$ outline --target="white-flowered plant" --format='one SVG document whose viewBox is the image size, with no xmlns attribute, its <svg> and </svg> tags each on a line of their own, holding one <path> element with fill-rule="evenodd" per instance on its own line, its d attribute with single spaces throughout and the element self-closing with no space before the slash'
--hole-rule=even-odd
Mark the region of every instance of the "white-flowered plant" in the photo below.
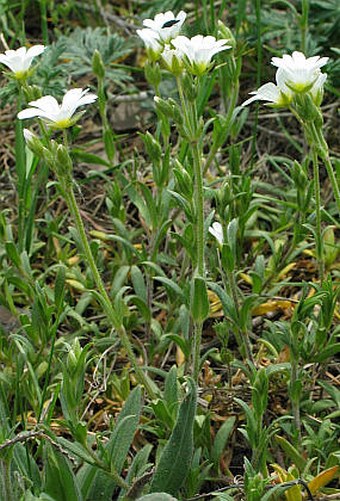
<svg viewBox="0 0 340 501">
<path fill-rule="evenodd" d="M 163 49 L 163 46 L 160 41 L 158 33 L 149 28 L 138 30 L 136 32 L 144 43 L 148 56 L 151 60 L 155 60 L 159 58 L 159 56 Z"/>
<path fill-rule="evenodd" d="M 267 101 L 273 107 L 287 107 L 291 103 L 293 96 L 293 92 L 287 87 L 283 81 L 279 78 L 277 81 L 277 85 L 271 82 L 265 84 L 255 91 L 249 92 L 252 96 L 241 105 L 246 106 L 251 103 L 258 100 L 261 101 Z"/>
<path fill-rule="evenodd" d="M 214 236 L 220 245 L 223 245 L 224 241 L 223 230 L 221 223 L 217 222 L 214 222 L 209 228 L 209 232 Z"/>
<path fill-rule="evenodd" d="M 81 106 L 93 103 L 98 98 L 94 93 L 89 93 L 89 89 L 74 88 L 69 91 L 64 95 L 61 106 L 53 96 L 48 95 L 29 103 L 30 107 L 21 111 L 18 115 L 18 119 L 25 119 L 35 117 L 42 118 L 50 127 L 57 129 L 65 129 L 73 125 L 79 119 L 82 114 L 82 112 L 74 116 L 75 111 Z"/>
<path fill-rule="evenodd" d="M 216 38 L 212 36 L 197 35 L 191 38 L 181 35 L 172 40 L 172 45 L 184 56 L 185 56 L 189 64 L 189 70 L 196 75 L 201 75 L 207 71 L 210 67 L 212 57 L 219 52 L 229 49 L 232 46 L 227 45 L 228 41 L 227 39 L 216 40 Z"/>
<path fill-rule="evenodd" d="M 178 49 L 174 49 L 170 47 L 172 46 L 166 45 L 161 55 L 162 59 L 165 66 L 169 71 L 175 74 L 180 74 L 183 68 L 183 56 L 182 52 Z"/>
<path fill-rule="evenodd" d="M 257 100 L 262 101 L 267 101 L 272 104 L 277 106 L 284 105 L 284 100 L 282 100 L 282 95 L 280 89 L 274 83 L 270 82 L 265 84 L 260 87 L 255 91 L 249 92 L 252 96 L 244 102 L 243 101 L 242 106 L 246 106 Z"/>
<path fill-rule="evenodd" d="M 150 29 L 158 35 L 159 41 L 166 43 L 177 36 L 180 32 L 182 26 L 186 18 L 186 14 L 184 11 L 180 11 L 176 17 L 171 10 L 166 12 L 157 14 L 152 21 L 152 19 L 145 19 L 143 22 L 143 26 Z"/>
<path fill-rule="evenodd" d="M 281 58 L 275 57 L 272 58 L 272 64 L 278 68 L 277 74 L 277 78 L 285 82 L 286 85 L 293 91 L 298 93 L 302 92 L 306 92 L 312 89 L 313 85 L 317 82 L 321 74 L 320 68 L 326 64 L 327 64 L 329 58 L 327 57 L 314 56 L 307 59 L 304 54 L 295 50 L 292 55 L 285 55 Z"/>
<path fill-rule="evenodd" d="M 282 58 L 272 57 L 272 64 L 278 68 L 276 74 L 276 81 L 277 85 L 271 82 L 263 85 L 257 90 L 250 93 L 252 97 L 245 101 L 241 106 L 245 106 L 257 100 L 269 102 L 272 107 L 288 107 L 292 102 L 295 96 L 306 93 L 310 93 L 315 104 L 320 107 L 323 95 L 323 87 L 328 75 L 321 73 L 320 68 L 327 63 L 328 58 L 317 56 L 306 58 L 303 53 L 295 51 L 292 56 L 284 54 Z"/>
<path fill-rule="evenodd" d="M 13 72 L 14 76 L 17 80 L 21 80 L 26 78 L 29 72 L 33 59 L 37 56 L 43 53 L 45 49 L 45 45 L 35 45 L 28 49 L 25 47 L 21 47 L 16 50 L 7 50 L 4 54 L 0 54 L 0 62 L 9 68 Z"/>
</svg>

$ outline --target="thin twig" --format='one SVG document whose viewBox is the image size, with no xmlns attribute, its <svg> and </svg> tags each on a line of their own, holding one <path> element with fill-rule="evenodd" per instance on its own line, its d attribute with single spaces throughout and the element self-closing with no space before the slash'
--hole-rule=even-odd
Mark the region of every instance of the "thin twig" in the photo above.
<svg viewBox="0 0 340 501">
<path fill-rule="evenodd" d="M 224 492 L 228 490 L 235 489 L 243 489 L 245 484 L 241 483 L 235 483 L 218 489 L 216 489 L 208 493 L 197 495 L 191 498 L 188 498 L 184 501 L 195 501 L 209 497 L 214 493 L 219 493 Z"/>
</svg>

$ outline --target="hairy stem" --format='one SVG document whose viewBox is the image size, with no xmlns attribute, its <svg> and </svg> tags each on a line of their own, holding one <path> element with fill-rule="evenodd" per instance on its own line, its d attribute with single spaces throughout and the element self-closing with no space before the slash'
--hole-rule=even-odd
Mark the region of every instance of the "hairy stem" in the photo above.
<svg viewBox="0 0 340 501">
<path fill-rule="evenodd" d="M 110 298 L 106 290 L 93 256 L 87 237 L 84 226 L 75 197 L 72 185 L 61 178 L 61 183 L 68 207 L 76 225 L 81 242 L 82 248 L 86 258 L 86 261 L 91 270 L 93 278 L 100 294 L 102 301 L 102 306 L 108 318 L 116 330 L 122 344 L 132 365 L 139 383 L 144 386 L 150 398 L 155 398 L 155 393 L 148 379 L 138 364 L 130 341 L 125 329 L 121 322 L 117 322 L 117 316 L 112 305 Z"/>
</svg>

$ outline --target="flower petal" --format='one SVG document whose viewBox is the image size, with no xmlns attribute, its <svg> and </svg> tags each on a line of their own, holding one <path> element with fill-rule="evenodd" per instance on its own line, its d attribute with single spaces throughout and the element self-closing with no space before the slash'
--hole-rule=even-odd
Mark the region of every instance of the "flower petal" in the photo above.
<svg viewBox="0 0 340 501">
<path fill-rule="evenodd" d="M 34 45 L 27 50 L 26 57 L 33 58 L 43 53 L 46 48 L 44 45 Z"/>
<path fill-rule="evenodd" d="M 26 119 L 36 117 L 41 117 L 41 113 L 43 113 L 42 111 L 37 108 L 27 108 L 27 109 L 20 111 L 17 116 L 18 119 Z"/>
<path fill-rule="evenodd" d="M 37 100 L 29 102 L 29 105 L 37 108 L 43 111 L 44 112 L 51 114 L 55 114 L 59 113 L 60 109 L 59 105 L 57 101 L 53 96 L 48 95 L 42 97 Z"/>
</svg>

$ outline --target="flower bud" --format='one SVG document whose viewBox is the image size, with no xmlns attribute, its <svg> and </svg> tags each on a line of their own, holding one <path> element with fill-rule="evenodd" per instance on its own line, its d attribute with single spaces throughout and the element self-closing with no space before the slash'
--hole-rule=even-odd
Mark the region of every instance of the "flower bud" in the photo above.
<svg viewBox="0 0 340 501">
<path fill-rule="evenodd" d="M 29 130 L 25 128 L 23 131 L 24 136 L 27 146 L 36 156 L 40 158 L 44 158 L 47 150 L 43 145 L 43 144 L 40 139 Z"/>
<path fill-rule="evenodd" d="M 78 368 L 78 364 L 81 358 L 82 350 L 78 338 L 76 338 L 73 343 L 73 344 L 70 348 L 68 353 L 66 362 L 67 370 L 68 370 L 70 374 L 72 374 L 76 372 Z"/>
<path fill-rule="evenodd" d="M 159 64 L 157 62 L 155 63 L 146 63 L 144 68 L 145 74 L 145 76 L 149 84 L 156 88 L 158 88 L 159 85 L 161 81 L 161 72 Z"/>
<path fill-rule="evenodd" d="M 147 153 L 150 158 L 151 161 L 154 162 L 159 163 L 162 157 L 162 149 L 158 141 L 148 132 L 146 134 L 142 135 L 142 137 Z"/>
<path fill-rule="evenodd" d="M 100 52 L 96 49 L 93 54 L 92 61 L 92 68 L 93 72 L 96 76 L 99 79 L 103 79 L 105 76 L 105 67 Z"/>
<path fill-rule="evenodd" d="M 312 95 L 308 93 L 302 94 L 296 93 L 293 101 L 297 112 L 301 119 L 306 122 L 310 122 L 314 121 L 319 118 L 320 112 L 318 106 L 314 102 Z"/>
<path fill-rule="evenodd" d="M 68 151 L 66 147 L 63 145 L 59 144 L 57 147 L 56 152 L 56 171 L 59 176 L 69 176 L 72 171 L 73 164 Z"/>
<path fill-rule="evenodd" d="M 228 40 L 228 44 L 234 49 L 236 48 L 236 41 L 233 34 L 229 28 L 220 20 L 218 20 L 218 38 L 220 38 Z"/>
<path fill-rule="evenodd" d="M 173 172 L 176 179 L 176 191 L 181 195 L 185 197 L 186 199 L 191 200 L 193 195 L 193 181 L 189 174 L 180 162 L 176 158 Z"/>
<path fill-rule="evenodd" d="M 173 118 L 173 107 L 170 102 L 169 99 L 167 100 L 161 98 L 155 95 L 154 100 L 156 107 L 156 109 L 160 111 L 161 113 L 167 117 L 169 117 Z"/>
</svg>

